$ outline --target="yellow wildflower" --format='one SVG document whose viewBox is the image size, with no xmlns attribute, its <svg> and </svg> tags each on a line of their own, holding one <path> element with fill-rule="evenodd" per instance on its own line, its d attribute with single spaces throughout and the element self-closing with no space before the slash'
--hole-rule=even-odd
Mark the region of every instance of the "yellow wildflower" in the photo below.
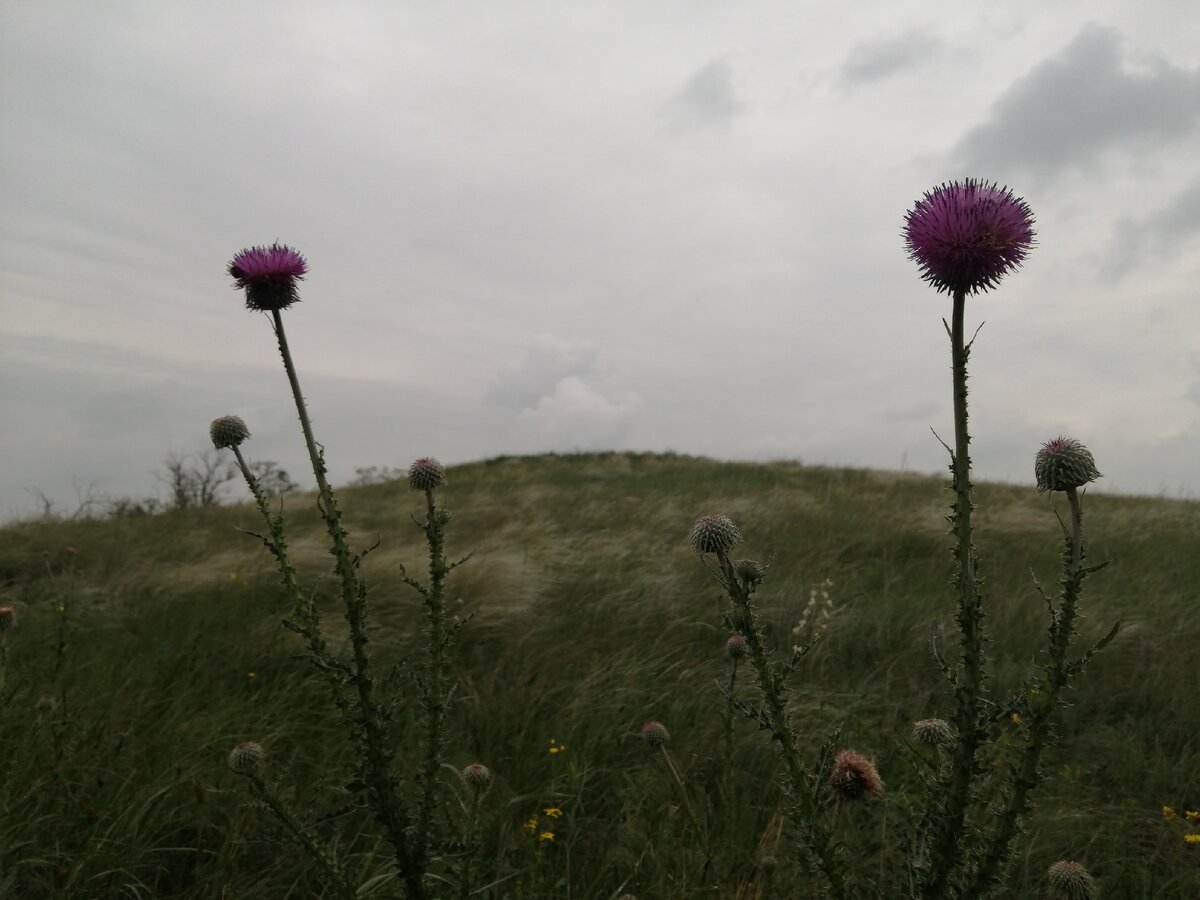
<svg viewBox="0 0 1200 900">
<path fill-rule="evenodd" d="M 1172 821 L 1177 818 L 1177 811 L 1174 807 L 1164 805 L 1162 808 L 1162 815 L 1165 820 Z"/>
<path fill-rule="evenodd" d="M 1184 835 L 1185 842 L 1191 844 L 1200 844 L 1200 833 L 1192 833 Z"/>
<path fill-rule="evenodd" d="M 1200 820 L 1200 811 L 1192 810 L 1185 811 L 1185 816 L 1186 820 L 1190 822 L 1194 822 Z"/>
<path fill-rule="evenodd" d="M 539 824 L 539 820 L 537 816 L 533 816 L 523 824 L 523 828 L 530 834 L 534 833 L 537 829 Z"/>
<path fill-rule="evenodd" d="M 1013 724 L 1019 726 L 1023 724 L 1023 720 L 1019 713 L 1015 712 L 1011 714 L 1010 719 Z"/>
<path fill-rule="evenodd" d="M 543 809 L 543 814 L 552 818 L 559 818 L 562 814 L 562 809 L 555 807 L 551 807 Z"/>
<path fill-rule="evenodd" d="M 541 833 L 538 837 L 538 842 L 551 842 L 555 840 L 555 833 L 547 831 Z"/>
<path fill-rule="evenodd" d="M 247 677 L 253 679 L 257 677 L 256 672 L 250 671 L 252 672 L 247 672 Z"/>
</svg>

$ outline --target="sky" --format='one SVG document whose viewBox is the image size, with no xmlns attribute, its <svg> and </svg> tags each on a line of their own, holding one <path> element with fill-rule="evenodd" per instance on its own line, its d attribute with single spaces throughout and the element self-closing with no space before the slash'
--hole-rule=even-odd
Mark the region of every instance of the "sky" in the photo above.
<svg viewBox="0 0 1200 900">
<path fill-rule="evenodd" d="M 418 455 L 453 464 L 506 454 L 624 449 L 925 472 L 944 471 L 952 427 L 946 297 L 922 282 L 900 238 L 905 213 L 927 189 L 969 176 L 1007 185 L 1034 209 L 1038 242 L 1023 267 L 966 305 L 968 328 L 982 324 L 971 361 L 975 479 L 1029 483 L 1038 446 L 1061 433 L 1084 441 L 1105 476 L 1094 490 L 1198 498 L 1200 486 L 1200 24 L 1190 0 L 1014 2 L 505 2 L 0 2 L 0 519 L 31 515 L 45 496 L 67 515 L 85 498 L 165 496 L 163 458 L 209 451 L 208 422 L 239 414 L 253 433 L 244 450 L 311 485 L 291 397 L 266 316 L 248 311 L 224 269 L 240 248 L 279 241 L 305 254 L 310 272 L 284 321 L 317 432 L 337 484 L 364 466 L 405 467 Z"/>
</svg>

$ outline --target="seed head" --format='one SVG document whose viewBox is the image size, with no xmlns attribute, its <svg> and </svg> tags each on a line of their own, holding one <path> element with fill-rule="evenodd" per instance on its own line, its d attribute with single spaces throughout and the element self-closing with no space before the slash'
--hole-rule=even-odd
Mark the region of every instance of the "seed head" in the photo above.
<svg viewBox="0 0 1200 900">
<path fill-rule="evenodd" d="M 742 541 L 742 537 L 733 522 L 724 515 L 715 514 L 703 516 L 695 522 L 690 536 L 692 546 L 696 553 L 701 554 L 726 553 L 736 545 Z"/>
<path fill-rule="evenodd" d="M 919 265 L 922 277 L 941 293 L 976 293 L 994 288 L 1008 271 L 1019 266 L 1034 243 L 1033 216 L 1028 204 L 1006 188 L 969 178 L 962 182 L 951 182 L 926 193 L 907 214 L 903 235 L 910 258 Z"/>
<path fill-rule="evenodd" d="M 725 646 L 726 653 L 732 660 L 739 660 L 745 657 L 748 652 L 748 642 L 745 636 L 741 634 L 732 634 L 728 639 Z"/>
<path fill-rule="evenodd" d="M 245 290 L 247 308 L 258 311 L 273 311 L 285 309 L 299 300 L 297 284 L 307 273 L 307 264 L 303 256 L 292 248 L 275 243 L 269 246 L 256 246 L 240 251 L 228 265 L 228 272 L 234 279 L 235 288 Z"/>
<path fill-rule="evenodd" d="M 412 490 L 419 491 L 428 491 L 447 485 L 445 469 L 439 461 L 432 457 L 422 457 L 415 460 L 411 465 L 408 471 L 408 479 Z"/>
<path fill-rule="evenodd" d="M 669 739 L 669 734 L 664 725 L 657 721 L 651 721 L 644 722 L 641 733 L 643 740 L 648 747 L 653 749 L 665 745 Z"/>
<path fill-rule="evenodd" d="M 229 415 L 214 419 L 210 425 L 210 436 L 216 449 L 231 448 L 239 446 L 251 435 L 244 421 L 239 416 Z"/>
<path fill-rule="evenodd" d="M 917 721 L 913 724 L 912 737 L 916 743 L 931 746 L 951 746 L 954 741 L 954 731 L 952 727 L 946 720 L 938 718 L 931 718 Z"/>
<path fill-rule="evenodd" d="M 832 790 L 843 799 L 854 800 L 866 794 L 876 797 L 882 796 L 883 786 L 875 765 L 872 761 L 849 749 L 842 749 L 837 755 L 829 783 Z"/>
<path fill-rule="evenodd" d="M 1082 486 L 1103 476 L 1096 468 L 1094 458 L 1084 445 L 1074 439 L 1061 436 L 1044 444 L 1035 457 L 1035 475 L 1039 491 L 1065 491 Z"/>
<path fill-rule="evenodd" d="M 0 632 L 4 632 L 15 626 L 16 614 L 14 607 L 6 605 L 0 607 Z"/>
<path fill-rule="evenodd" d="M 462 775 L 465 781 L 479 793 L 485 792 L 490 786 L 493 780 L 493 774 L 490 769 L 479 763 L 467 765 L 462 771 Z"/>
<path fill-rule="evenodd" d="M 1055 896 L 1064 900 L 1090 900 L 1097 895 L 1097 885 L 1095 880 L 1082 864 L 1074 861 L 1061 860 L 1053 864 L 1047 871 L 1047 877 Z"/>
<path fill-rule="evenodd" d="M 244 741 L 235 746 L 228 756 L 228 765 L 231 770 L 239 774 L 248 775 L 258 770 L 264 758 L 265 754 L 263 747 L 255 741 Z"/>
</svg>

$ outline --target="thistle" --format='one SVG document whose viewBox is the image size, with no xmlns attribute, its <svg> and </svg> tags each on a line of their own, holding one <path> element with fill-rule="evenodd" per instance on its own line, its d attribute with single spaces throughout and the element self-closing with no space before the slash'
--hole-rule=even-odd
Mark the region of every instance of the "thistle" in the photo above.
<svg viewBox="0 0 1200 900">
<path fill-rule="evenodd" d="M 243 250 L 234 256 L 227 268 L 229 273 L 234 279 L 234 287 L 245 291 L 247 308 L 258 311 L 276 312 L 289 307 L 299 300 L 297 283 L 303 279 L 307 272 L 307 264 L 303 256 L 289 247 L 275 243 L 269 246 L 257 246 Z"/>
<path fill-rule="evenodd" d="M 912 731 L 912 738 L 916 743 L 928 746 L 951 746 L 954 742 L 954 729 L 946 720 L 938 718 L 930 718 L 915 722 Z"/>
<path fill-rule="evenodd" d="M 652 749 L 656 749 L 666 744 L 670 737 L 669 732 L 663 724 L 657 721 L 652 720 L 644 723 L 641 729 L 641 735 L 646 746 Z"/>
<path fill-rule="evenodd" d="M 432 457 L 422 457 L 415 460 L 408 469 L 408 478 L 411 489 L 415 491 L 430 491 L 447 485 L 445 469 L 439 461 Z"/>
<path fill-rule="evenodd" d="M 235 448 L 241 445 L 250 435 L 249 431 L 244 421 L 240 417 L 232 415 L 226 415 L 213 420 L 210 426 L 210 435 L 215 449 Z"/>
<path fill-rule="evenodd" d="M 1095 465 L 1093 455 L 1085 446 L 1075 439 L 1060 436 L 1044 444 L 1035 456 L 1035 475 L 1039 491 L 1071 491 L 1102 477 Z"/>
<path fill-rule="evenodd" d="M 702 516 L 695 522 L 691 534 L 691 544 L 697 554 L 725 554 L 737 544 L 742 542 L 742 537 L 734 523 L 726 516 L 718 514 Z"/>
<path fill-rule="evenodd" d="M 1047 872 L 1047 879 L 1055 897 L 1064 900 L 1090 900 L 1097 896 L 1097 886 L 1094 878 L 1082 864 L 1074 861 L 1061 860 L 1050 866 Z"/>
<path fill-rule="evenodd" d="M 829 786 L 838 798 L 844 800 L 855 800 L 865 796 L 881 797 L 883 793 L 883 783 L 873 762 L 852 750 L 844 749 L 837 754 L 833 770 L 829 779 Z"/>
<path fill-rule="evenodd" d="M 227 762 L 230 769 L 237 774 L 246 775 L 257 773 L 263 762 L 265 755 L 264 749 L 259 743 L 252 741 L 245 741 L 238 744 L 230 751 Z"/>
</svg>

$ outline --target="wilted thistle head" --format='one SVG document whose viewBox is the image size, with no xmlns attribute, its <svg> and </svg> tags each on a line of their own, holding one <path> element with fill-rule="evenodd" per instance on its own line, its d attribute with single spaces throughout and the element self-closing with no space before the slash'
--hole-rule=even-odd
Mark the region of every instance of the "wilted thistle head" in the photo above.
<svg viewBox="0 0 1200 900">
<path fill-rule="evenodd" d="M 951 182 L 926 193 L 907 214 L 903 235 L 910 258 L 919 265 L 922 277 L 941 293 L 973 293 L 994 288 L 1004 274 L 1021 264 L 1034 242 L 1033 215 L 1027 203 L 1005 188 L 968 178 L 963 183 Z"/>
<path fill-rule="evenodd" d="M 1035 459 L 1035 475 L 1039 491 L 1064 491 L 1080 487 L 1101 477 L 1091 452 L 1077 440 L 1061 436 L 1046 443 L 1038 452 Z"/>
<path fill-rule="evenodd" d="M 432 457 L 422 457 L 415 460 L 410 466 L 408 472 L 408 479 L 412 490 L 419 491 L 428 491 L 447 485 L 445 469 L 439 461 Z"/>
<path fill-rule="evenodd" d="M 742 537 L 734 524 L 728 517 L 718 514 L 702 516 L 695 522 L 690 537 L 692 546 L 697 554 L 726 553 L 742 540 Z"/>
<path fill-rule="evenodd" d="M 745 636 L 741 634 L 732 634 L 728 639 L 725 646 L 725 652 L 732 660 L 739 660 L 745 657 L 748 652 L 748 642 Z"/>
<path fill-rule="evenodd" d="M 493 780 L 493 774 L 489 768 L 479 763 L 467 765 L 462 771 L 462 776 L 467 783 L 478 792 L 482 793 L 489 788 Z"/>
<path fill-rule="evenodd" d="M 16 615 L 14 607 L 6 605 L 0 607 L 0 632 L 6 631 L 15 625 Z"/>
<path fill-rule="evenodd" d="M 946 720 L 938 718 L 922 719 L 914 723 L 912 731 L 912 738 L 917 743 L 929 746 L 948 746 L 954 743 L 954 731 L 952 727 Z"/>
<path fill-rule="evenodd" d="M 234 287 L 245 290 L 247 308 L 258 311 L 273 311 L 285 309 L 299 300 L 297 282 L 303 279 L 307 271 L 307 264 L 303 256 L 292 248 L 275 243 L 269 246 L 256 246 L 240 251 L 228 265 L 228 272 L 235 279 Z"/>
<path fill-rule="evenodd" d="M 228 765 L 231 770 L 239 774 L 248 775 L 257 771 L 265 756 L 265 751 L 261 745 L 253 741 L 244 741 L 235 746 L 228 756 Z"/>
<path fill-rule="evenodd" d="M 874 763 L 853 750 L 843 749 L 837 754 L 833 771 L 829 782 L 831 789 L 840 797 L 847 800 L 855 800 L 866 794 L 876 797 L 882 796 L 883 785 Z"/>
<path fill-rule="evenodd" d="M 648 747 L 653 748 L 657 748 L 663 746 L 669 739 L 669 733 L 663 724 L 657 721 L 652 721 L 644 722 L 641 732 L 643 740 Z"/>
<path fill-rule="evenodd" d="M 1095 880 L 1082 864 L 1074 861 L 1061 860 L 1050 866 L 1047 872 L 1047 877 L 1055 896 L 1069 900 L 1090 900 L 1097 895 L 1097 886 Z"/>
<path fill-rule="evenodd" d="M 214 419 L 210 425 L 210 436 L 216 449 L 231 448 L 237 447 L 251 435 L 244 421 L 239 416 L 229 415 Z"/>
<path fill-rule="evenodd" d="M 752 585 L 756 585 L 761 582 L 765 574 L 765 567 L 757 561 L 752 559 L 742 559 L 734 562 L 733 564 L 735 575 L 745 583 Z"/>
</svg>

